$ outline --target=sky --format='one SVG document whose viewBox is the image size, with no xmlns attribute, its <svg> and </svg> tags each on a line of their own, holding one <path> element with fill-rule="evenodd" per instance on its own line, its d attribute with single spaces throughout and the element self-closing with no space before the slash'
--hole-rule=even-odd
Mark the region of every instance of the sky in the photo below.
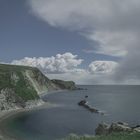
<svg viewBox="0 0 140 140">
<path fill-rule="evenodd" d="M 47 76 L 52 79 L 72 80 L 79 84 L 140 84 L 140 66 L 139 62 L 140 58 L 140 43 L 139 39 L 140 33 L 140 0 L 71 0 L 6 0 L 0 0 L 0 62 L 5 63 L 19 65 L 25 65 L 37 67 Z"/>
</svg>

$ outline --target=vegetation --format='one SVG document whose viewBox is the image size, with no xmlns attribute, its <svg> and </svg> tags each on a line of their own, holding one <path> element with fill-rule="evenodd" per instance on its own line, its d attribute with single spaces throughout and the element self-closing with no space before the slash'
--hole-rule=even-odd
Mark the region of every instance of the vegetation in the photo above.
<svg viewBox="0 0 140 140">
<path fill-rule="evenodd" d="M 9 88 L 13 90 L 17 96 L 24 100 L 24 101 L 31 100 L 39 98 L 39 97 L 36 91 L 33 87 L 34 86 L 31 86 L 29 82 L 25 76 L 25 74 L 24 74 L 26 70 L 30 70 L 32 71 L 37 69 L 35 68 L 23 66 L 16 66 L 10 65 L 0 64 L 0 90 L 7 88 Z"/>
<path fill-rule="evenodd" d="M 61 89 L 65 89 L 74 90 L 76 89 L 76 86 L 74 82 L 72 81 L 66 81 L 54 79 L 52 80 L 51 80 L 54 84 L 58 85 Z"/>
<path fill-rule="evenodd" d="M 60 89 L 67 89 L 72 90 L 76 89 L 75 83 L 72 81 L 53 80 L 48 79 L 46 76 L 45 77 L 41 71 L 34 67 L 22 66 L 13 65 L 1 64 L 0 65 L 0 91 L 3 89 L 7 89 L 5 88 L 12 89 L 15 93 L 16 95 L 25 101 L 29 100 L 33 100 L 39 98 L 38 94 L 43 92 Z"/>
<path fill-rule="evenodd" d="M 131 133 L 133 134 L 125 133 L 115 133 L 105 136 L 94 136 L 96 137 L 92 136 L 82 136 L 80 137 L 81 136 L 72 135 L 65 139 L 62 140 L 140 140 L 140 133 Z"/>
<path fill-rule="evenodd" d="M 76 89 L 75 83 L 71 81 L 65 81 L 67 82 L 60 80 L 51 80 L 46 77 L 40 70 L 34 67 L 22 66 L 12 65 L 4 64 L 0 64 L 0 93 L 1 95 L 2 91 L 3 90 L 8 92 L 3 92 L 6 95 L 5 93 L 8 93 L 8 97 L 7 95 L 6 98 L 10 99 L 10 97 L 13 97 L 18 100 L 20 99 L 21 101 L 25 102 L 29 100 L 34 100 L 39 98 L 39 94 L 44 92 L 49 91 L 61 89 L 67 89 L 71 90 Z M 12 90 L 12 94 L 11 92 Z"/>
</svg>

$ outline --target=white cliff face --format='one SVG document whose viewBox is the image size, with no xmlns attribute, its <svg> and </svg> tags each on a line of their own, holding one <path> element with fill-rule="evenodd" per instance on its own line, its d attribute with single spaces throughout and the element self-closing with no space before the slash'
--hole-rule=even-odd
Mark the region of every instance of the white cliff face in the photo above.
<svg viewBox="0 0 140 140">
<path fill-rule="evenodd" d="M 13 110 L 25 108 L 25 109 L 29 109 L 39 106 L 43 105 L 44 103 L 41 99 L 31 100 L 30 100 L 26 102 L 25 102 L 20 99 L 16 97 L 14 91 L 11 89 L 7 88 L 0 91 L 0 112 Z"/>
<path fill-rule="evenodd" d="M 40 99 L 38 95 L 41 93 L 46 92 L 48 91 L 47 80 L 49 81 L 39 70 L 35 68 L 21 67 L 20 66 L 16 67 L 9 65 L 0 65 L 0 66 L 2 69 L 2 71 L 0 71 L 0 112 L 4 111 L 20 109 L 20 108 L 24 108 L 28 109 L 37 106 L 42 105 L 44 102 Z"/>
<path fill-rule="evenodd" d="M 38 79 L 34 78 L 36 77 L 34 73 L 32 71 L 28 70 L 26 70 L 25 73 L 26 78 L 27 78 L 30 83 L 34 88 L 38 94 L 40 94 L 44 92 L 47 92 L 48 91 L 47 84 L 48 83 L 44 84 L 45 82 L 44 80 L 44 83 L 40 84 L 42 83 L 39 83 Z M 39 79 L 39 77 L 41 75 L 37 75 Z M 42 78 L 41 76 L 39 80 L 41 81 L 41 77 Z"/>
<path fill-rule="evenodd" d="M 42 105 L 43 103 L 40 98 L 39 95 L 43 93 L 45 93 L 49 91 L 61 89 L 71 89 L 71 87 L 75 86 L 73 82 L 67 82 L 59 80 L 51 80 L 46 77 L 39 69 L 31 67 L 19 66 L 12 65 L 0 64 L 0 111 L 7 110 L 9 110 L 21 108 L 33 108 L 31 107 Z"/>
<path fill-rule="evenodd" d="M 26 106 L 25 107 L 26 109 L 30 109 L 35 107 L 43 105 L 45 102 L 43 100 L 39 99 L 37 100 L 31 100 L 26 102 Z"/>
<path fill-rule="evenodd" d="M 12 73 L 10 78 L 11 80 L 11 82 L 12 80 L 15 85 L 16 85 L 19 80 L 20 80 L 19 76 L 15 73 Z"/>
<path fill-rule="evenodd" d="M 17 104 L 16 103 L 16 98 L 13 96 L 11 95 L 14 95 L 14 91 L 11 89 L 7 88 L 0 91 L 0 111 L 9 110 L 14 109 L 18 109 L 21 107 Z"/>
</svg>

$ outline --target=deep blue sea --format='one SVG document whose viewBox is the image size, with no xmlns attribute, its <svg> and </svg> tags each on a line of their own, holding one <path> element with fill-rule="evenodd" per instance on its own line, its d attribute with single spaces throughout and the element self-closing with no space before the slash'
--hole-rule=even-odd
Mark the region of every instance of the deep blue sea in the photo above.
<svg viewBox="0 0 140 140">
<path fill-rule="evenodd" d="M 3 130 L 10 135 L 17 138 L 19 140 L 55 140 L 63 138 L 67 136 L 72 133 L 80 135 L 88 134 L 93 136 L 96 126 L 97 128 L 98 123 L 102 122 L 106 122 L 108 123 L 121 121 L 129 123 L 131 125 L 135 125 L 140 124 L 140 86 L 82 86 L 83 88 L 87 88 L 87 90 L 64 91 L 62 92 L 54 93 L 46 95 L 42 98 L 46 101 L 56 104 L 56 106 L 49 108 L 45 108 L 28 112 L 21 113 L 12 117 L 2 124 Z M 94 107 L 102 111 L 104 111 L 106 115 L 97 114 L 89 112 L 89 111 L 82 107 L 77 105 L 80 100 L 84 99 L 85 95 L 89 95 L 87 101 Z"/>
</svg>

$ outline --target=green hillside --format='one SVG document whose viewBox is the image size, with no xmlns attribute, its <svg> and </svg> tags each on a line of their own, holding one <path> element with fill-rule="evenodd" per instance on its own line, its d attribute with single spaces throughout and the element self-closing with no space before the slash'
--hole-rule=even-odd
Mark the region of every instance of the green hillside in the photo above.
<svg viewBox="0 0 140 140">
<path fill-rule="evenodd" d="M 38 94 L 51 90 L 54 90 L 60 87 L 56 85 L 44 75 L 43 74 L 40 70 L 34 67 L 20 66 L 14 65 L 0 64 L 0 90 L 7 88 L 13 89 L 17 95 L 21 97 L 22 99 L 27 100 L 38 98 Z"/>
<path fill-rule="evenodd" d="M 20 107 L 18 106 L 22 107 L 26 106 L 26 103 L 27 101 L 36 100 L 40 99 L 39 95 L 42 93 L 44 93 L 50 91 L 62 89 L 73 89 L 76 87 L 75 86 L 74 82 L 67 82 L 59 80 L 51 80 L 46 77 L 40 70 L 34 67 L 23 66 L 11 65 L 4 64 L 0 64 L 0 110 L 10 109 Z"/>
<path fill-rule="evenodd" d="M 32 100 L 38 98 L 39 98 L 39 97 L 36 91 L 31 84 L 27 78 L 25 73 L 27 70 L 30 71 L 37 71 L 36 68 L 26 67 L 20 66 L 16 66 L 10 65 L 0 64 L 0 90 L 9 89 L 13 90 L 17 96 L 21 97 L 21 99 L 25 100 L 23 101 Z"/>
</svg>

